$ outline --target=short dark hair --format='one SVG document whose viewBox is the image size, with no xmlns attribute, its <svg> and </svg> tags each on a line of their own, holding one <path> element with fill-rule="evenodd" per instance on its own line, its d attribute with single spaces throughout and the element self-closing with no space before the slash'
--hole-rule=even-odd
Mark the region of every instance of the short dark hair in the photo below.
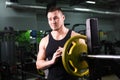
<svg viewBox="0 0 120 80">
<path fill-rule="evenodd" d="M 46 10 L 46 14 L 47 16 L 48 12 L 52 12 L 57 10 L 62 12 L 63 13 L 62 9 L 60 7 L 54 6 L 52 6 Z"/>
</svg>

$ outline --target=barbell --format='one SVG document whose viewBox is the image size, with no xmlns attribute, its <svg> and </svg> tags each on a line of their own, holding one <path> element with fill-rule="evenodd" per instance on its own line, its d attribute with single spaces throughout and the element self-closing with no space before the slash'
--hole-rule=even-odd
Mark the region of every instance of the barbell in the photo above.
<svg viewBox="0 0 120 80">
<path fill-rule="evenodd" d="M 86 36 L 84 35 L 79 35 L 72 37 L 65 43 L 62 55 L 62 62 L 65 69 L 68 73 L 75 76 L 82 77 L 88 75 L 89 75 L 89 66 L 87 61 L 86 58 L 91 58 L 106 59 L 120 59 L 120 56 L 110 55 L 93 55 L 91 54 L 96 54 L 96 52 L 98 53 L 100 52 L 97 52 L 98 47 L 99 49 L 98 45 L 99 41 L 98 40 L 98 35 L 97 24 L 97 20 L 95 19 L 88 19 L 86 22 Z M 83 43 L 79 43 L 81 42 L 78 40 L 83 39 L 87 42 L 87 45 Z"/>
<path fill-rule="evenodd" d="M 88 65 L 86 61 L 82 58 L 81 57 L 80 55 L 83 53 L 87 53 L 87 46 L 84 44 L 80 44 L 79 42 L 79 38 L 87 39 L 86 38 L 85 36 L 75 36 L 71 38 L 65 43 L 62 55 L 62 59 L 63 65 L 66 71 L 71 74 L 75 76 L 77 76 L 81 77 L 88 74 L 89 72 Z"/>
<path fill-rule="evenodd" d="M 87 48 L 88 46 L 86 44 L 82 43 L 79 42 L 79 39 L 85 39 L 86 41 L 87 37 L 83 35 L 78 35 L 73 37 L 72 37 L 65 43 L 63 51 L 62 58 L 63 65 L 65 69 L 68 73 L 73 75 L 76 76 L 82 77 L 86 75 L 89 75 L 89 66 L 86 60 L 86 58 L 91 58 L 106 59 L 120 59 L 120 56 L 110 55 L 88 55 L 88 48 Z"/>
</svg>

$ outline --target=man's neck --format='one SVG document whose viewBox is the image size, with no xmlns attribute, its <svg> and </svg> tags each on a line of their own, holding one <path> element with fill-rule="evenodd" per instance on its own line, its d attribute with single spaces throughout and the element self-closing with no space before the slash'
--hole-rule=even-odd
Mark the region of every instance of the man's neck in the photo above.
<svg viewBox="0 0 120 80">
<path fill-rule="evenodd" d="M 59 29 L 61 30 L 53 31 L 52 30 L 52 35 L 54 39 L 59 40 L 65 37 L 69 29 L 65 27 L 66 28 Z"/>
<path fill-rule="evenodd" d="M 52 33 L 60 35 L 60 34 L 64 34 L 64 31 L 65 33 L 68 29 L 64 26 L 65 27 L 62 27 L 57 30 L 53 30 Z"/>
</svg>

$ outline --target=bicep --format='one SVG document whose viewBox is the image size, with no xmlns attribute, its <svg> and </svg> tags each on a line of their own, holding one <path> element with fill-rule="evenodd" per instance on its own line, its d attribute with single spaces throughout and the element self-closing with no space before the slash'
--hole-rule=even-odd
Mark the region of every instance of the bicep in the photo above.
<svg viewBox="0 0 120 80">
<path fill-rule="evenodd" d="M 39 45 L 39 49 L 37 57 L 37 60 L 45 60 L 46 56 L 45 48 L 44 41 L 42 40 Z"/>
</svg>

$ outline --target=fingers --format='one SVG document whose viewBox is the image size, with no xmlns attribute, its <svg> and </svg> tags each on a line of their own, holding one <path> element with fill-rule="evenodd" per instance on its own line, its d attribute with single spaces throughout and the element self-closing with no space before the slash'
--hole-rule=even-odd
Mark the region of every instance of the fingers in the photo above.
<svg viewBox="0 0 120 80">
<path fill-rule="evenodd" d="M 64 48 L 60 47 L 55 51 L 61 56 L 63 49 Z"/>
<path fill-rule="evenodd" d="M 58 47 L 58 48 L 54 54 L 53 55 L 52 61 L 53 60 L 55 62 L 56 62 L 58 58 L 62 55 L 63 48 L 62 47 Z"/>
</svg>

